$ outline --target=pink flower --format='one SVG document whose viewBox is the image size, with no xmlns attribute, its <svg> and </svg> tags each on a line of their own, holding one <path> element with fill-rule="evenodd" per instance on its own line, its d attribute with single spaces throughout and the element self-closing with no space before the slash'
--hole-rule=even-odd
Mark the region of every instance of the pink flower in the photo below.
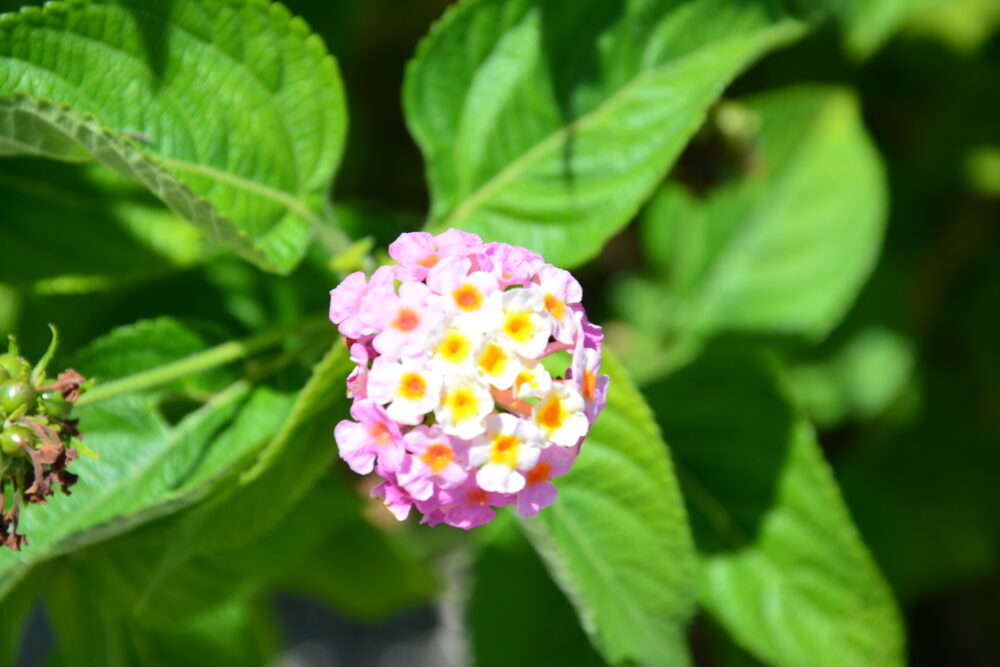
<svg viewBox="0 0 1000 667">
<path fill-rule="evenodd" d="M 442 297 L 440 302 L 446 311 L 457 316 L 466 316 L 463 320 L 476 317 L 481 320 L 483 312 L 488 312 L 489 308 L 499 296 L 499 284 L 493 275 L 480 271 L 470 273 L 471 261 L 468 257 L 450 257 L 441 261 L 428 273 L 427 284 L 431 289 Z"/>
<path fill-rule="evenodd" d="M 331 300 L 329 314 L 331 321 L 338 325 L 339 332 L 347 338 L 355 339 L 367 334 L 373 333 L 377 330 L 366 316 L 366 311 L 363 307 L 367 297 L 373 290 L 377 292 L 392 288 L 394 270 L 390 267 L 380 267 L 373 275 L 370 283 L 366 281 L 364 274 L 360 272 L 351 273 L 340 285 L 330 292 Z"/>
<path fill-rule="evenodd" d="M 398 274 L 401 279 L 424 280 L 430 270 L 444 257 L 468 254 L 478 249 L 482 243 L 481 239 L 476 235 L 453 229 L 449 230 L 435 237 L 425 232 L 404 233 L 388 247 L 389 255 L 401 265 L 402 269 Z"/>
<path fill-rule="evenodd" d="M 397 475 L 399 484 L 418 500 L 428 500 L 432 494 L 436 485 L 444 489 L 456 487 L 467 479 L 468 473 L 467 443 L 444 434 L 438 427 L 428 427 L 421 425 L 408 432 L 403 438 L 410 453 Z"/>
<path fill-rule="evenodd" d="M 439 314 L 430 301 L 432 293 L 423 283 L 407 282 L 401 285 L 398 295 L 386 296 L 383 301 L 372 303 L 367 307 L 372 321 L 377 322 L 380 333 L 374 338 L 373 345 L 376 351 L 383 355 L 398 357 L 403 356 L 413 356 L 422 352 L 427 340 L 428 335 L 439 321 Z"/>
<path fill-rule="evenodd" d="M 394 515 L 397 520 L 402 521 L 406 519 L 410 512 L 413 501 L 411 497 L 392 479 L 388 479 L 372 489 L 371 494 L 372 498 L 380 499 L 388 510 Z"/>
<path fill-rule="evenodd" d="M 442 521 L 456 527 L 467 530 L 489 522 L 495 517 L 495 507 L 505 506 L 515 501 L 513 495 L 489 492 L 482 489 L 470 478 L 467 482 L 454 489 L 442 490 L 439 495 L 438 501 L 442 515 Z"/>
<path fill-rule="evenodd" d="M 578 453 L 579 448 L 568 449 L 559 447 L 550 447 L 542 451 L 537 463 L 526 473 L 526 485 L 517 495 L 517 507 L 519 515 L 524 517 L 534 516 L 542 509 L 554 503 L 558 494 L 557 488 L 550 482 L 553 478 L 566 474 L 569 470 Z"/>
<path fill-rule="evenodd" d="M 578 322 L 571 306 L 580 302 L 582 298 L 582 290 L 579 284 L 569 272 L 546 264 L 538 272 L 539 284 L 545 310 L 551 316 L 553 323 L 553 337 L 558 341 L 570 344 L 574 342 Z"/>
<path fill-rule="evenodd" d="M 479 258 L 480 269 L 494 275 L 498 280 L 502 289 L 512 285 L 523 284 L 531 280 L 545 263 L 540 255 L 524 248 L 501 243 L 490 243 L 483 246 L 483 251 Z"/>
<path fill-rule="evenodd" d="M 405 452 L 403 439 L 399 427 L 379 405 L 369 400 L 361 400 L 354 403 L 350 412 L 352 417 L 358 421 L 342 420 L 335 428 L 335 438 L 338 444 L 340 456 L 358 474 L 367 474 L 372 471 L 377 455 L 381 466 L 390 471 L 395 471 L 401 463 Z"/>
<path fill-rule="evenodd" d="M 610 377 L 606 375 L 599 375 L 601 360 L 601 343 L 603 336 L 602 328 L 589 324 L 581 311 L 575 316 L 583 333 L 578 339 L 567 375 L 567 379 L 572 379 L 585 402 L 585 414 L 591 425 L 605 406 Z"/>
</svg>

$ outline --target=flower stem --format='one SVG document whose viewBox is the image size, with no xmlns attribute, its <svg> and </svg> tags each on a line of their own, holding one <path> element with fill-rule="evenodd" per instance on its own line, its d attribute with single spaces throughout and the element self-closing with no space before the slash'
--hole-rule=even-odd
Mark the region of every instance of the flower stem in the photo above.
<svg viewBox="0 0 1000 667">
<path fill-rule="evenodd" d="M 93 404 L 124 394 L 145 390 L 250 356 L 294 337 L 316 333 L 330 327 L 328 320 L 308 319 L 292 325 L 267 331 L 236 341 L 230 341 L 204 351 L 158 367 L 98 385 L 83 394 L 75 405 L 81 406 Z"/>
</svg>

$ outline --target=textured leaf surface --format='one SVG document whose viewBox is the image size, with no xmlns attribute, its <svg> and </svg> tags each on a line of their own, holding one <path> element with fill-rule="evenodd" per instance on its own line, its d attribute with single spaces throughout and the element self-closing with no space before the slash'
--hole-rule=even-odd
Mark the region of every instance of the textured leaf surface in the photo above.
<svg viewBox="0 0 1000 667">
<path fill-rule="evenodd" d="M 667 450 L 648 406 L 613 357 L 605 350 L 602 371 L 611 375 L 608 405 L 589 434 L 570 474 L 558 480 L 559 500 L 536 518 L 522 521 L 529 536 L 546 561 L 550 571 L 576 607 L 585 628 L 610 663 L 631 662 L 644 665 L 675 665 L 688 663 L 684 629 L 693 611 L 695 576 L 694 553 L 685 513 Z"/>
<path fill-rule="evenodd" d="M 458 227 L 483 234 L 484 238 L 520 244 L 537 250 L 553 263 L 568 267 L 595 256 L 604 243 L 628 222 L 700 124 L 706 110 L 732 78 L 761 52 L 796 35 L 800 27 L 764 4 L 722 0 L 687 2 L 636 0 L 609 2 L 601 0 L 567 3 L 532 0 L 463 1 L 449 11 L 424 40 L 409 67 L 404 87 L 404 103 L 408 124 L 424 154 L 433 201 L 430 226 L 435 229 Z"/>
<path fill-rule="evenodd" d="M 265 268 L 286 273 L 298 262 L 311 236 L 311 225 L 324 210 L 326 194 L 343 147 L 346 117 L 337 67 L 317 37 L 280 5 L 261 0 L 174 0 L 165 3 L 140 0 L 69 0 L 0 17 L 0 155 L 29 155 L 71 161 L 96 159 L 141 182 L 178 214 L 190 221 L 212 239 Z"/>
<path fill-rule="evenodd" d="M 789 403 L 777 372 L 762 356 L 732 352 L 704 357 L 647 390 L 673 449 L 700 556 L 700 601 L 737 641 L 769 665 L 899 665 L 903 663 L 903 634 L 893 598 L 854 526 L 809 424 Z"/>
<path fill-rule="evenodd" d="M 50 504 L 25 508 L 21 524 L 31 544 L 19 554 L 5 549 L 0 555 L 0 571 L 5 575 L 1 595 L 27 568 L 62 552 L 111 537 L 147 520 L 176 510 L 210 488 L 209 483 L 220 478 L 251 453 L 264 445 L 288 413 L 293 399 L 262 386 L 255 390 L 250 384 L 238 380 L 172 426 L 158 412 L 158 392 L 128 394 L 79 409 L 80 428 L 86 443 L 100 458 L 80 457 L 71 468 L 80 478 L 69 496 L 56 497 Z M 167 318 L 123 328 L 92 346 L 100 351 L 100 363 L 87 364 L 87 354 L 81 355 L 79 369 L 87 375 L 97 371 L 106 381 L 186 356 L 205 347 L 199 337 Z M 140 347 L 143 353 L 132 353 Z"/>
<path fill-rule="evenodd" d="M 753 162 L 744 177 L 712 190 L 706 199 L 699 199 L 679 184 L 669 184 L 652 204 L 643 221 L 644 241 L 662 260 L 668 283 L 663 307 L 670 308 L 675 327 L 690 336 L 702 337 L 725 331 L 767 332 L 822 337 L 841 319 L 874 266 L 881 245 L 886 211 L 886 197 L 880 160 L 864 130 L 855 99 L 844 90 L 824 88 L 795 88 L 769 93 L 747 101 L 746 109 L 759 128 Z"/>
</svg>

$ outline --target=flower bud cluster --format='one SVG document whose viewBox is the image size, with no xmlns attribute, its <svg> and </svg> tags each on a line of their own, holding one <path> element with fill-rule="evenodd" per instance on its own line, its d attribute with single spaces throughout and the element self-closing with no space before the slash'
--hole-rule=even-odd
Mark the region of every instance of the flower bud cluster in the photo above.
<svg viewBox="0 0 1000 667">
<path fill-rule="evenodd" d="M 514 504 L 522 516 L 532 516 L 555 501 L 557 490 L 550 480 L 569 471 L 585 436 L 604 405 L 609 378 L 600 374 L 602 331 L 586 319 L 580 285 L 568 272 L 545 263 L 541 256 L 523 248 L 502 243 L 483 243 L 478 236 L 452 229 L 436 236 L 423 232 L 403 234 L 388 248 L 397 265 L 379 267 L 369 281 L 360 271 L 349 276 L 331 293 L 330 317 L 347 341 L 356 368 L 348 379 L 348 396 L 352 398 L 351 419 L 340 422 L 334 432 L 341 456 L 357 474 L 377 473 L 384 480 L 372 491 L 402 521 L 415 506 L 429 525 L 444 523 L 466 529 L 491 521 L 496 507 Z M 562 350 L 572 355 L 564 376 L 554 376 L 541 359 Z"/>
<path fill-rule="evenodd" d="M 59 485 L 68 496 L 70 487 L 78 478 L 66 467 L 76 458 L 80 435 L 76 428 L 77 420 L 71 419 L 73 404 L 80 396 L 84 378 L 72 369 L 59 373 L 56 379 L 46 378 L 46 366 L 56 347 L 55 329 L 49 351 L 34 368 L 19 354 L 16 340 L 11 336 L 8 352 L 0 355 L 0 499 L 0 544 L 16 551 L 28 543 L 26 537 L 17 533 L 22 502 L 44 504 L 53 493 L 53 485 Z M 9 482 L 12 489 L 12 509 L 3 514 L 6 504 L 6 487 Z"/>
</svg>

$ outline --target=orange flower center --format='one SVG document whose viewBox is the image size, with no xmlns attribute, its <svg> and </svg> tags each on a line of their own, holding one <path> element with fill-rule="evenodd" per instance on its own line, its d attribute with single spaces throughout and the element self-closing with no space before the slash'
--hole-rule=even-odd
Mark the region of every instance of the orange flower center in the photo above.
<svg viewBox="0 0 1000 667">
<path fill-rule="evenodd" d="M 392 324 L 393 327 L 402 332 L 409 332 L 413 330 L 419 325 L 420 319 L 418 314 L 410 308 L 401 308 L 398 312 L 396 317 Z"/>
<path fill-rule="evenodd" d="M 476 505 L 483 506 L 487 505 L 488 495 L 486 491 L 477 488 L 471 491 L 467 496 L 467 500 L 470 505 Z"/>
<path fill-rule="evenodd" d="M 562 321 L 564 317 L 566 309 L 565 303 L 552 294 L 546 294 L 544 297 L 544 306 L 549 313 L 558 321 Z"/>
<path fill-rule="evenodd" d="M 585 370 L 583 376 L 582 386 L 581 390 L 584 397 L 587 401 L 593 401 L 596 390 L 596 374 L 589 370 Z"/>
<path fill-rule="evenodd" d="M 428 465 L 435 474 L 440 473 L 443 469 L 447 467 L 454 458 L 452 450 L 449 446 L 439 443 L 435 443 L 428 447 L 420 458 L 424 463 Z"/>
<path fill-rule="evenodd" d="M 377 422 L 369 428 L 369 432 L 376 442 L 376 446 L 380 447 L 390 443 L 392 439 L 391 433 L 386 425 L 382 422 Z"/>
<path fill-rule="evenodd" d="M 562 403 L 558 397 L 554 396 L 547 401 L 539 411 L 537 417 L 537 421 L 541 426 L 549 431 L 556 431 L 562 426 L 564 419 L 564 415 Z"/>
<path fill-rule="evenodd" d="M 457 307 L 463 310 L 470 311 L 479 308 L 483 299 L 482 295 L 476 287 L 470 283 L 465 283 L 453 292 L 453 298 Z"/>
<path fill-rule="evenodd" d="M 421 267 L 429 269 L 433 267 L 439 262 L 439 257 L 436 253 L 432 253 L 421 259 L 416 263 Z"/>
<path fill-rule="evenodd" d="M 548 481 L 550 474 L 550 464 L 546 462 L 539 463 L 526 474 L 526 486 L 530 487 Z"/>
<path fill-rule="evenodd" d="M 483 371 L 489 375 L 495 375 L 502 371 L 502 365 L 505 360 L 505 355 L 502 349 L 498 346 L 494 344 L 489 344 L 479 359 L 479 366 Z"/>
</svg>

